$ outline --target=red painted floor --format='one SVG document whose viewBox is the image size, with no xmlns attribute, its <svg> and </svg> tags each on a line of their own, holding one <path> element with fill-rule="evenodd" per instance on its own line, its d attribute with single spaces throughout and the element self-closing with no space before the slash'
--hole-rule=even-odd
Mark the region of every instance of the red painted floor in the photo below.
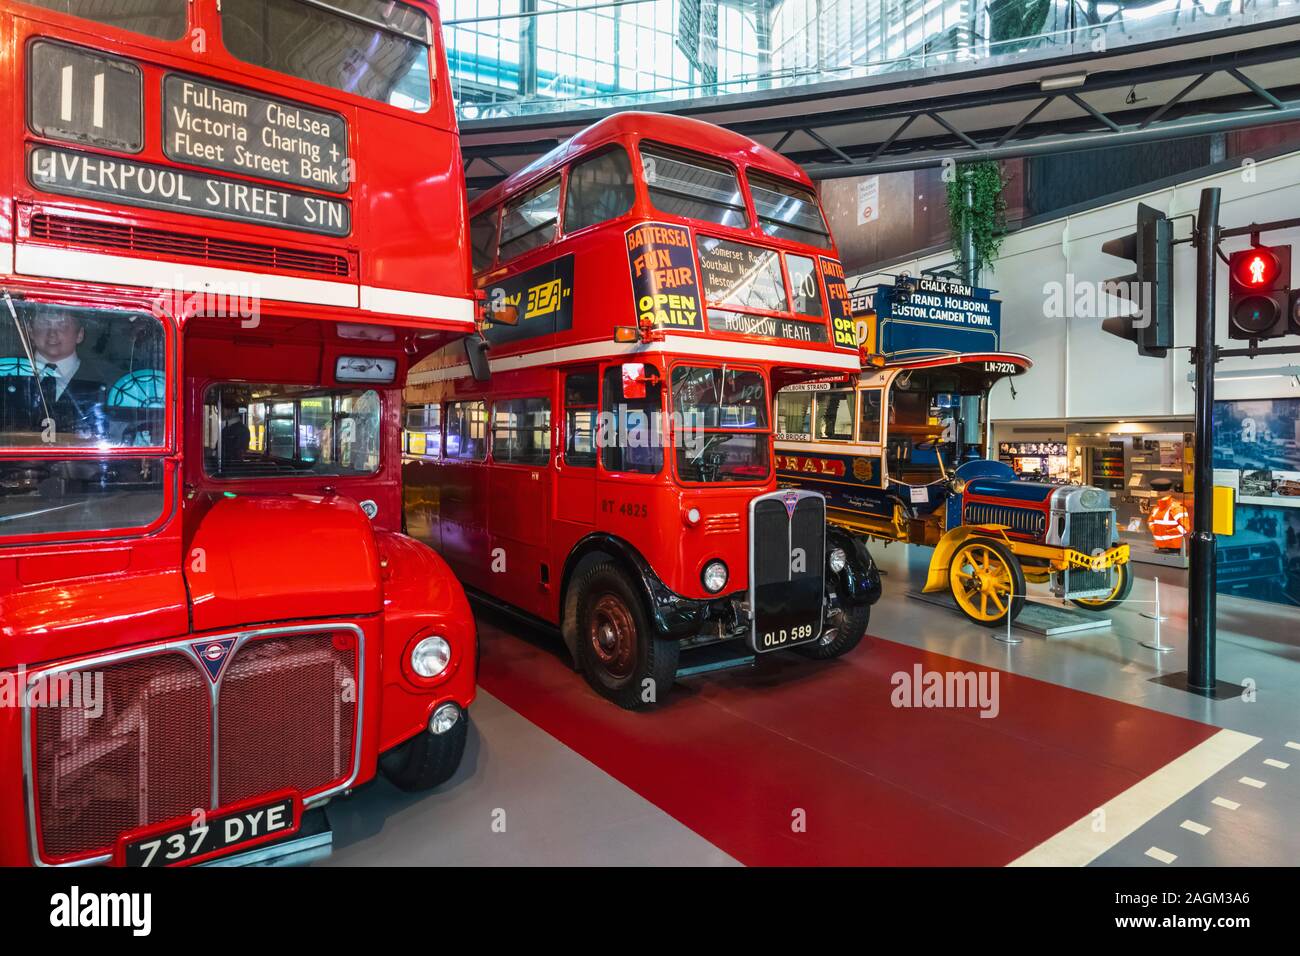
<svg viewBox="0 0 1300 956">
<path fill-rule="evenodd" d="M 840 661 L 817 663 L 789 654 L 762 660 L 759 667 L 696 677 L 677 685 L 668 704 L 650 713 L 626 713 L 596 696 L 547 637 L 518 638 L 483 619 L 480 683 L 488 692 L 739 861 L 751 865 L 1004 865 L 1215 733 L 1216 728 L 1021 676 L 999 671 L 1000 711 L 996 718 L 980 718 L 976 710 L 897 708 L 890 703 L 895 672 L 989 670 L 963 661 L 873 637 Z M 791 823 L 802 809 L 807 830 L 794 833 Z"/>
</svg>

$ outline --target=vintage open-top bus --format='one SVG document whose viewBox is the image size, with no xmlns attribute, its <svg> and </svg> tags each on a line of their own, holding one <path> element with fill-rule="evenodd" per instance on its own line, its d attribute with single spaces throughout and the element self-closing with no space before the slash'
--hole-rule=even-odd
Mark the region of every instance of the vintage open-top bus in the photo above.
<svg viewBox="0 0 1300 956">
<path fill-rule="evenodd" d="M 116 863 L 153 866 L 276 852 L 303 841 L 302 814 L 374 776 L 379 765 L 401 787 L 418 788 L 444 781 L 459 763 L 475 681 L 476 633 L 462 588 L 435 552 L 401 534 L 400 401 L 410 357 L 459 339 L 474 328 L 474 294 L 462 235 L 467 213 L 454 115 L 434 4 L 359 0 L 337 5 L 300 0 L 146 0 L 130 3 L 8 2 L 0 13 L 0 97 L 13 106 L 0 163 L 0 865 Z"/>
<path fill-rule="evenodd" d="M 862 338 L 871 344 L 867 367 L 852 385 L 816 383 L 788 388 L 778 395 L 775 412 L 777 469 L 782 487 L 818 490 L 827 497 L 829 523 L 861 537 L 934 547 L 924 592 L 948 590 L 965 616 L 991 628 L 1016 617 L 1025 603 L 1027 583 L 1051 583 L 1054 593 L 1090 610 L 1102 610 L 1123 601 L 1133 586 L 1127 545 L 1120 544 L 1116 517 L 1107 492 L 1097 488 L 1020 480 L 1009 465 L 988 458 L 987 394 L 999 382 L 1025 373 L 1032 363 L 1024 356 L 996 350 L 997 330 L 953 328 L 963 305 L 979 304 L 973 289 L 936 280 L 922 280 L 902 329 L 878 330 L 874 313 L 862 318 Z M 952 350 L 937 345 L 993 344 L 993 349 Z M 925 296 L 934 296 L 935 322 L 926 322 Z"/>
<path fill-rule="evenodd" d="M 473 380 L 461 349 L 435 354 L 412 371 L 407 391 L 406 454 L 407 531 L 437 547 L 466 584 L 489 598 L 558 627 L 574 660 L 599 692 L 630 709 L 663 699 L 677 674 L 754 661 L 760 653 L 791 648 L 821 659 L 844 653 L 860 641 L 880 582 L 865 548 L 841 534 L 827 534 L 820 494 L 776 491 L 771 456 L 771 395 L 783 386 L 811 380 L 847 380 L 861 369 L 842 270 L 811 183 L 795 164 L 741 136 L 692 119 L 626 112 L 598 122 L 471 203 L 471 234 L 476 278 L 487 299 L 491 384 Z"/>
</svg>

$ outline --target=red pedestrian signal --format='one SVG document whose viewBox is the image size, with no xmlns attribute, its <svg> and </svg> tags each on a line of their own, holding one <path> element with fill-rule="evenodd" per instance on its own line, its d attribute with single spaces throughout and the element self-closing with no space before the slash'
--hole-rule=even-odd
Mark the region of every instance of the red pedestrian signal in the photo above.
<svg viewBox="0 0 1300 956">
<path fill-rule="evenodd" d="M 1256 248 L 1233 257 L 1234 267 L 1234 278 L 1237 283 L 1248 288 L 1261 289 L 1271 288 L 1279 273 L 1279 262 L 1271 249 Z"/>
<path fill-rule="evenodd" d="M 1251 340 L 1275 338 L 1289 334 L 1292 330 L 1290 294 L 1291 248 L 1255 246 L 1232 254 L 1229 261 L 1230 278 L 1229 297 L 1229 338 Z"/>
</svg>

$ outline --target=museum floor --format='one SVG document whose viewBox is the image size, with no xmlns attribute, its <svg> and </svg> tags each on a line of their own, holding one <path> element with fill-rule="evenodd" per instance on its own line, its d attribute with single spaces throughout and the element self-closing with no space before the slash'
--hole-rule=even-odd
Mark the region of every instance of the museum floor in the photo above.
<svg viewBox="0 0 1300 956">
<path fill-rule="evenodd" d="M 480 689 L 465 759 L 454 780 L 430 795 L 404 795 L 382 780 L 329 807 L 337 864 L 862 865 L 989 865 L 1046 863 L 1150 866 L 1295 864 L 1300 847 L 1300 612 L 1241 599 L 1220 598 L 1219 677 L 1254 687 L 1253 699 L 1206 700 L 1149 680 L 1185 668 L 1185 594 L 1178 573 L 1161 567 L 1165 654 L 1141 646 L 1152 637 L 1150 578 L 1138 579 L 1131 603 L 1112 613 L 1111 628 L 1051 639 L 1017 630 L 1021 643 L 1008 646 L 949 610 L 907 597 L 909 572 L 905 546 L 872 549 L 886 576 L 885 595 L 873 611 L 869 640 L 841 660 L 819 664 L 784 654 L 757 667 L 699 676 L 679 684 L 671 700 L 655 713 L 627 714 L 596 697 L 570 668 L 557 641 L 488 612 L 478 616 L 483 644 Z M 998 675 L 997 714 L 985 720 L 976 709 L 897 707 L 890 702 L 896 673 L 913 674 L 923 671 L 983 671 Z"/>
</svg>

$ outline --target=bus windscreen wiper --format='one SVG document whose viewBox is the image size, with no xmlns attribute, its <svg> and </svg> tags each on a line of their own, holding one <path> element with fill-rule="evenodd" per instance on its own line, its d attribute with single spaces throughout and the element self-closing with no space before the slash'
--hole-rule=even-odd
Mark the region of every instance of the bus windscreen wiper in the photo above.
<svg viewBox="0 0 1300 956">
<path fill-rule="evenodd" d="M 8 290 L 3 290 L 3 295 L 7 309 L 12 319 L 17 334 L 31 368 L 34 382 L 36 383 L 36 390 L 39 395 L 44 413 L 43 424 L 53 420 L 44 390 L 40 387 L 39 374 L 36 365 L 34 350 L 27 335 L 26 329 L 17 313 L 12 299 Z"/>
</svg>

